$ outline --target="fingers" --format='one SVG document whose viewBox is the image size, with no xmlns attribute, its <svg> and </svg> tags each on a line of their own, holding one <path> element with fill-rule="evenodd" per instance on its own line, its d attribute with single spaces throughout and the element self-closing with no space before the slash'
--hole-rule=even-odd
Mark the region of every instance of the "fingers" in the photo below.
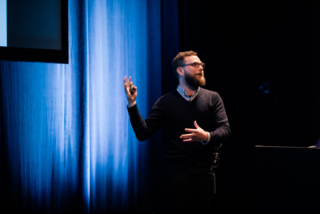
<svg viewBox="0 0 320 214">
<path fill-rule="evenodd" d="M 128 82 L 126 82 L 127 78 L 125 75 L 124 79 L 124 83 L 125 85 L 129 85 L 131 81 L 131 76 L 129 77 Z"/>
<path fill-rule="evenodd" d="M 124 80 L 124 85 L 125 93 L 129 94 L 127 93 L 129 93 L 127 82 L 126 83 L 127 78 L 125 75 Z"/>
<path fill-rule="evenodd" d="M 125 89 L 127 86 L 127 82 L 126 84 L 127 77 L 125 75 L 124 79 L 124 83 Z"/>
<path fill-rule="evenodd" d="M 185 128 L 185 131 L 190 132 L 197 132 L 199 130 L 195 129 Z"/>
<path fill-rule="evenodd" d="M 125 90 L 126 92 L 127 82 L 126 84 L 127 77 L 125 75 L 124 80 L 124 84 Z"/>
<path fill-rule="evenodd" d="M 131 75 L 129 78 L 127 83 L 127 78 L 125 75 L 124 79 L 124 83 L 125 91 L 127 94 L 132 94 L 130 93 L 130 89 Z M 134 86 L 132 87 L 136 89 L 134 90 L 138 89 Z"/>
<path fill-rule="evenodd" d="M 195 125 L 196 129 L 185 128 L 185 131 L 190 132 L 196 132 L 200 130 L 198 129 L 201 129 L 199 125 L 198 125 L 196 121 L 194 121 L 194 127 Z"/>
<path fill-rule="evenodd" d="M 186 133 L 187 132 L 192 132 L 189 134 L 184 134 L 180 136 L 180 139 L 183 139 L 183 142 L 199 141 L 203 141 L 204 137 L 204 132 L 197 123 L 198 122 L 194 121 L 194 125 L 196 128 L 197 129 L 185 128 Z M 206 136 L 207 138 L 207 134 L 205 134 Z"/>
<path fill-rule="evenodd" d="M 180 136 L 181 139 L 190 138 L 192 138 L 194 135 L 194 133 L 190 134 L 184 134 Z"/>
<path fill-rule="evenodd" d="M 197 129 L 200 128 L 197 123 L 195 119 L 194 124 L 194 125 Z"/>
<path fill-rule="evenodd" d="M 194 141 L 192 137 L 194 136 L 194 133 L 190 134 L 184 134 L 180 136 L 180 139 L 184 139 L 183 142 L 189 142 Z"/>
<path fill-rule="evenodd" d="M 137 89 L 137 87 L 133 85 L 132 87 L 133 91 L 136 91 Z M 129 86 L 129 88 L 130 88 L 130 87 Z"/>
</svg>

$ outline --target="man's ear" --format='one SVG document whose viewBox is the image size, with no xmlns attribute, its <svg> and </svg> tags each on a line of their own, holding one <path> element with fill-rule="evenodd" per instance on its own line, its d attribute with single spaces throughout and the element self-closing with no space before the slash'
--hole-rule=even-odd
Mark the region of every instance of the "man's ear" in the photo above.
<svg viewBox="0 0 320 214">
<path fill-rule="evenodd" d="M 176 70 L 179 75 L 182 76 L 183 76 L 183 69 L 180 67 L 179 66 Z"/>
</svg>

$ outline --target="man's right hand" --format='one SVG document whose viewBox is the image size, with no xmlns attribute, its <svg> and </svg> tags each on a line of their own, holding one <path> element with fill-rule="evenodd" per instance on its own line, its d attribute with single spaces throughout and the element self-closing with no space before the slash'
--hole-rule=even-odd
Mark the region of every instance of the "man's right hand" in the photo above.
<svg viewBox="0 0 320 214">
<path fill-rule="evenodd" d="M 131 106 L 135 104 L 136 104 L 136 100 L 135 102 L 137 95 L 137 87 L 135 86 L 132 87 L 134 92 L 132 95 L 130 92 L 130 87 L 131 77 L 129 77 L 129 79 L 127 83 L 127 78 L 125 75 L 124 80 L 124 85 L 125 91 L 128 101 L 128 105 Z"/>
</svg>

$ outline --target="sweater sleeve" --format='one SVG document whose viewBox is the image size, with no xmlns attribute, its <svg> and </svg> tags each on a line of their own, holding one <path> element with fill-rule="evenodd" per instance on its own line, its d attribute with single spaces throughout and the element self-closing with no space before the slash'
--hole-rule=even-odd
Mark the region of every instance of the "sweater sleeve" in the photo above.
<svg viewBox="0 0 320 214">
<path fill-rule="evenodd" d="M 159 100 L 158 100 L 153 107 L 147 119 L 143 121 L 143 119 L 139 112 L 137 105 L 131 106 L 133 107 L 128 108 L 128 112 L 130 117 L 130 121 L 137 138 L 140 142 L 146 140 L 152 136 L 164 123 L 165 116 L 163 110 L 160 106 L 160 104 Z"/>
<path fill-rule="evenodd" d="M 230 137 L 231 131 L 228 120 L 225 110 L 223 102 L 218 93 L 213 107 L 213 118 L 212 118 L 214 126 L 214 131 L 210 131 L 210 142 L 208 143 L 214 143 L 216 147 L 220 148 L 222 144 L 222 143 L 226 142 L 229 138 Z"/>
</svg>

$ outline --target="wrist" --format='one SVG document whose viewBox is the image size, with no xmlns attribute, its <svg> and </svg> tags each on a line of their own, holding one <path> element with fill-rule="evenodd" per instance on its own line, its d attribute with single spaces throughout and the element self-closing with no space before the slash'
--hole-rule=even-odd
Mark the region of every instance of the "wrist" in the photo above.
<svg viewBox="0 0 320 214">
<path fill-rule="evenodd" d="M 208 132 L 204 132 L 204 134 L 203 141 L 206 142 L 208 141 Z"/>
<path fill-rule="evenodd" d="M 129 101 L 128 103 L 128 107 L 130 107 L 136 105 L 136 101 L 135 100 L 133 101 Z"/>
<path fill-rule="evenodd" d="M 208 145 L 207 144 L 210 140 L 210 133 L 209 132 L 206 132 L 205 131 L 206 135 L 205 139 L 207 139 L 200 142 L 204 145 Z"/>
</svg>

